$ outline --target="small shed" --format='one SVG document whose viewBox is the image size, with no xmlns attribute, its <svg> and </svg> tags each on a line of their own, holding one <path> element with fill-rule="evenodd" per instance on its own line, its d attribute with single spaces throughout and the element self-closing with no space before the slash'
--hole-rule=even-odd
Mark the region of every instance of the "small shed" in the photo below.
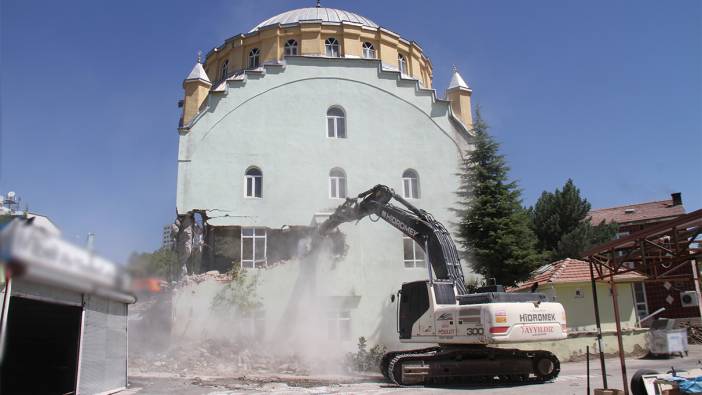
<svg viewBox="0 0 702 395">
<path fill-rule="evenodd" d="M 509 291 L 516 292 L 529 292 L 534 284 L 538 283 L 536 291 L 547 295 L 554 301 L 561 303 L 566 311 L 569 333 L 588 332 L 596 330 L 592 290 L 590 275 L 589 263 L 581 260 L 567 258 L 543 266 L 532 273 L 531 277 Z M 647 277 L 635 271 L 614 275 L 623 328 L 634 328 L 638 326 L 636 283 L 640 285 Z M 603 331 L 615 331 L 614 311 L 612 305 L 600 306 L 602 325 Z M 609 283 L 605 280 L 597 280 L 596 285 L 598 300 L 607 300 L 610 296 Z"/>
<path fill-rule="evenodd" d="M 2 303 L 2 312 L 0 316 L 0 393 L 40 393 L 83 394 L 112 393 L 127 387 L 127 307 L 136 299 L 129 291 L 129 279 L 121 267 L 80 247 L 71 244 L 41 228 L 21 220 L 14 220 L 0 231 L 0 283 Z"/>
</svg>

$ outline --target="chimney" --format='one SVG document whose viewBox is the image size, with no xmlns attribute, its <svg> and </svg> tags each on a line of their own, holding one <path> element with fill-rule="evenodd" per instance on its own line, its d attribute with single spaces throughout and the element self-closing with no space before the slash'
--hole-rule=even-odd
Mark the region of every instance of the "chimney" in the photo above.
<svg viewBox="0 0 702 395">
<path fill-rule="evenodd" d="M 452 77 L 447 90 L 446 91 L 446 98 L 450 101 L 452 113 L 469 129 L 473 126 L 472 125 L 471 99 L 472 91 L 458 72 L 454 65 L 452 73 Z"/>
<path fill-rule="evenodd" d="M 682 205 L 682 199 L 680 191 L 675 193 L 671 193 L 672 203 L 673 206 L 677 206 Z"/>
</svg>

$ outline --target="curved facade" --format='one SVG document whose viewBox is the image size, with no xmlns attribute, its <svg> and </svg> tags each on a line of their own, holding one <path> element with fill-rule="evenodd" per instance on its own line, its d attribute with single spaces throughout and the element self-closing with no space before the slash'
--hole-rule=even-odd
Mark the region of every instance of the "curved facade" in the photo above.
<svg viewBox="0 0 702 395">
<path fill-rule="evenodd" d="M 321 221 L 346 199 L 380 183 L 387 185 L 447 225 L 456 221 L 450 208 L 455 206 L 459 163 L 471 146 L 469 130 L 470 90 L 465 83 L 447 90 L 447 100 L 442 100 L 422 82 L 386 66 L 383 60 L 349 56 L 352 40 L 360 51 L 362 34 L 385 35 L 382 29 L 369 30 L 366 26 L 297 21 L 290 27 L 276 24 L 258 28 L 255 39 L 264 40 L 260 35 L 269 33 L 276 53 L 286 37 L 283 32 L 302 34 L 308 26 L 314 34 L 307 41 L 300 35 L 301 50 L 320 51 L 330 32 L 340 39 L 342 56 L 286 56 L 283 63 L 263 61 L 256 69 L 236 72 L 219 81 L 210 82 L 216 63 L 227 57 L 234 65 L 233 55 L 238 47 L 241 54 L 249 48 L 244 44 L 212 52 L 203 68 L 198 63 L 184 85 L 186 93 L 178 156 L 177 211 L 182 224 L 191 221 L 194 214 L 204 218 L 204 241 L 200 267 L 188 267 L 195 271 L 228 271 L 233 265 L 254 270 L 258 278 L 257 293 L 263 300 L 259 313 L 265 329 L 255 331 L 262 336 L 279 339 L 281 331 L 289 333 L 295 319 L 314 323 L 316 344 L 330 343 L 352 351 L 360 335 L 394 349 L 399 347 L 394 318 L 396 305 L 389 300 L 403 282 L 426 279 L 428 274 L 421 250 L 390 225 L 364 220 L 357 224 L 342 224 L 325 258 L 311 262 L 297 259 L 296 251 L 310 226 Z M 175 307 L 192 316 L 175 322 L 193 337 L 213 329 L 207 328 L 209 309 L 197 307 L 189 289 L 181 293 Z M 199 291 L 215 293 L 217 284 L 212 283 Z M 356 36 L 338 34 L 352 28 L 361 33 Z M 300 304 L 286 301 L 298 301 L 316 316 L 299 310 Z M 261 57 L 273 56 L 262 47 Z M 223 327 L 222 337 L 230 333 Z"/>
<path fill-rule="evenodd" d="M 233 36 L 207 54 L 204 66 L 210 81 L 217 82 L 231 77 L 247 69 L 256 69 L 266 64 L 274 64 L 284 61 L 286 57 L 293 56 L 360 58 L 379 59 L 385 68 L 392 70 L 400 70 L 400 57 L 406 59 L 406 66 L 403 72 L 406 76 L 419 80 L 423 87 L 431 88 L 432 80 L 432 68 L 431 63 L 417 43 L 409 41 L 361 16 L 347 11 L 325 8 L 304 8 L 281 14 L 262 22 L 248 33 Z M 339 45 L 339 53 L 330 53 L 325 45 L 329 39 L 335 39 Z M 297 48 L 296 52 L 286 54 L 285 47 L 290 40 L 296 41 Z M 255 64 L 251 63 L 251 52 L 257 49 L 260 53 L 259 63 Z M 363 47 L 366 43 L 372 45 L 373 52 L 364 51 Z"/>
</svg>

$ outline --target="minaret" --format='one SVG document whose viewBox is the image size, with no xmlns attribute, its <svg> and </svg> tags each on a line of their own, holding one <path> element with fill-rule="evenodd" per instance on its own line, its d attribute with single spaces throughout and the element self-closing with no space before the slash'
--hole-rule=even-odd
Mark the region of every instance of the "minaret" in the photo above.
<svg viewBox="0 0 702 395">
<path fill-rule="evenodd" d="M 466 127 L 471 128 L 472 124 L 471 97 L 472 91 L 458 72 L 456 67 L 453 65 L 452 77 L 446 92 L 446 97 L 451 103 L 451 107 L 454 114 L 456 116 L 463 122 Z"/>
<path fill-rule="evenodd" d="M 212 85 L 201 63 L 200 55 L 198 54 L 197 62 L 190 73 L 184 81 L 183 86 L 185 93 L 183 103 L 182 127 L 188 125 L 193 118 L 199 111 L 200 107 L 207 97 L 210 89 Z"/>
</svg>

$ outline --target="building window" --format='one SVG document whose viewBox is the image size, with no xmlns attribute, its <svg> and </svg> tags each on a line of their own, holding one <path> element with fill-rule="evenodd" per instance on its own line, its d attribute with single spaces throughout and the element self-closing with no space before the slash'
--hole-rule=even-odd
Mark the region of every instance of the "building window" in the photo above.
<svg viewBox="0 0 702 395">
<path fill-rule="evenodd" d="M 398 62 L 399 70 L 401 74 L 407 74 L 407 62 L 405 56 L 401 54 L 398 54 Z"/>
<path fill-rule="evenodd" d="M 248 68 L 250 69 L 254 69 L 259 67 L 260 65 L 260 50 L 257 48 L 253 48 L 249 53 L 249 57 Z"/>
<path fill-rule="evenodd" d="M 245 174 L 245 185 L 246 187 L 245 196 L 251 198 L 262 198 L 262 173 L 260 169 L 256 167 L 250 167 Z"/>
<path fill-rule="evenodd" d="M 334 38 L 332 37 L 325 40 L 325 48 L 326 56 L 331 57 L 340 57 L 340 45 L 338 41 Z"/>
<path fill-rule="evenodd" d="M 220 80 L 224 80 L 227 78 L 228 74 L 228 60 L 225 60 L 223 64 L 222 63 L 221 71 Z"/>
<path fill-rule="evenodd" d="M 265 266 L 267 259 L 266 249 L 267 247 L 267 233 L 265 228 L 247 228 L 245 227 L 241 229 L 241 268 L 255 268 Z"/>
<path fill-rule="evenodd" d="M 420 246 L 412 239 L 406 236 L 403 236 L 404 264 L 406 268 L 426 267 L 424 252 Z"/>
<path fill-rule="evenodd" d="M 284 48 L 284 52 L 285 56 L 294 56 L 298 55 L 298 45 L 296 40 L 292 39 L 289 39 L 285 44 Z"/>
<path fill-rule="evenodd" d="M 412 169 L 408 169 L 403 172 L 402 176 L 403 188 L 403 198 L 418 199 L 419 197 L 419 180 L 418 173 Z"/>
<path fill-rule="evenodd" d="M 342 199 L 347 197 L 346 189 L 346 177 L 345 172 L 341 168 L 335 168 L 330 171 L 329 176 L 330 194 L 330 198 L 337 198 Z"/>
<path fill-rule="evenodd" d="M 368 42 L 364 42 L 362 46 L 363 52 L 363 57 L 369 59 L 374 59 L 376 58 L 376 54 L 375 49 L 372 43 Z"/>
<path fill-rule="evenodd" d="M 639 319 L 643 318 L 648 315 L 648 311 L 646 297 L 645 286 L 643 282 L 638 282 L 632 284 L 634 294 L 634 298 L 636 305 L 637 314 Z"/>
<path fill-rule="evenodd" d="M 327 123 L 328 137 L 333 138 L 346 138 L 346 130 L 345 115 L 342 109 L 335 107 L 330 107 L 327 112 Z"/>
<path fill-rule="evenodd" d="M 337 311 L 329 312 L 327 316 L 328 330 L 328 338 L 331 340 L 351 340 L 351 313 L 347 310 L 343 310 L 341 311 Z"/>
</svg>

